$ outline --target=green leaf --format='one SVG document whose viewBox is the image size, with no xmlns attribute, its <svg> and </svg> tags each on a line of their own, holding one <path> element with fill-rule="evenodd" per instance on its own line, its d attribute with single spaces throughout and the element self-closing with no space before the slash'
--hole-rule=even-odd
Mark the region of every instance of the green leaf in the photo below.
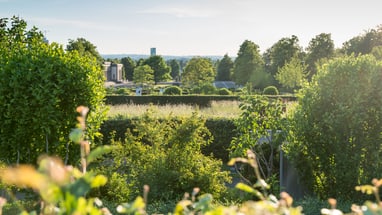
<svg viewBox="0 0 382 215">
<path fill-rule="evenodd" d="M 99 175 L 95 176 L 93 180 L 91 182 L 91 186 L 92 188 L 96 188 L 104 185 L 107 183 L 107 177 L 106 177 L 102 175 Z"/>
<path fill-rule="evenodd" d="M 104 154 L 111 152 L 112 150 L 116 148 L 117 147 L 105 145 L 104 146 L 100 146 L 91 151 L 87 158 L 87 162 L 88 164 L 92 162 Z"/>
<path fill-rule="evenodd" d="M 82 139 L 83 135 L 83 131 L 81 129 L 77 128 L 74 129 L 73 128 L 69 135 L 69 139 L 74 142 L 76 143 L 80 143 L 80 142 Z"/>
</svg>

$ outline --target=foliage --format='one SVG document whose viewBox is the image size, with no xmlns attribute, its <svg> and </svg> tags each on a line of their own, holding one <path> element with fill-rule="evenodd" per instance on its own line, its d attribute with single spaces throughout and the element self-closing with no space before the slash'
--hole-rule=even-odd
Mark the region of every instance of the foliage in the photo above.
<svg viewBox="0 0 382 215">
<path fill-rule="evenodd" d="M 167 65 L 165 61 L 162 57 L 158 55 L 153 55 L 155 56 L 150 56 L 149 58 L 144 60 L 142 64 L 139 66 L 146 65 L 150 66 L 153 71 L 154 78 L 154 82 L 157 83 L 162 81 L 166 81 L 171 80 L 171 76 L 170 73 L 171 68 Z"/>
<path fill-rule="evenodd" d="M 0 46 L 0 104 L 0 119 L 1 123 L 0 136 L 1 151 L 0 155 L 1 159 L 8 163 L 17 163 L 34 162 L 40 153 L 54 153 L 72 162 L 78 158 L 74 152 L 73 145 L 68 143 L 65 139 L 74 125 L 75 117 L 74 111 L 77 106 L 82 104 L 88 106 L 91 110 L 88 119 L 88 126 L 87 135 L 91 141 L 99 134 L 98 129 L 105 116 L 105 108 L 103 102 L 105 94 L 103 73 L 93 57 L 79 56 L 78 52 L 66 52 L 57 44 L 46 44 L 41 34 L 35 27 L 27 31 L 27 22 L 14 16 L 7 27 L 8 19 L 1 19 L 0 28 L 1 35 Z"/>
<path fill-rule="evenodd" d="M 331 34 L 321 33 L 314 38 L 310 41 L 308 47 L 306 48 L 307 54 L 305 61 L 306 65 L 307 65 L 308 75 L 308 80 L 311 80 L 312 76 L 316 74 L 317 70 L 316 68 L 316 64 L 319 60 L 324 59 L 331 59 L 334 55 L 334 42 L 331 38 Z"/>
<path fill-rule="evenodd" d="M 248 82 L 253 78 L 257 77 L 257 74 L 262 72 L 264 63 L 259 52 L 259 46 L 251 41 L 245 40 L 241 46 L 238 52 L 238 57 L 235 59 L 233 69 L 233 79 L 237 84 L 244 85 Z"/>
<path fill-rule="evenodd" d="M 100 147 L 90 152 L 90 144 L 88 140 L 84 139 L 86 126 L 85 125 L 86 116 L 89 109 L 81 106 L 76 109 L 80 114 L 77 127 L 70 134 L 70 140 L 80 145 L 81 157 L 81 170 L 71 166 L 65 166 L 60 158 L 45 156 L 40 156 L 37 170 L 33 166 L 24 164 L 13 167 L 8 167 L 0 170 L 0 178 L 3 183 L 15 185 L 19 187 L 26 187 L 37 191 L 41 200 L 40 214 L 74 214 L 83 215 L 81 214 L 98 215 L 105 214 L 109 210 L 106 208 L 100 208 L 102 203 L 99 199 L 93 198 L 85 198 L 85 196 L 92 188 L 96 188 L 104 185 L 108 179 L 102 175 L 96 175 L 91 172 L 87 172 L 87 166 L 99 156 L 111 150 L 111 146 L 106 146 Z M 31 212 L 23 211 L 22 214 L 37 214 L 36 210 Z"/>
<path fill-rule="evenodd" d="M 221 88 L 218 90 L 218 94 L 221 95 L 231 95 L 232 93 L 229 89 L 225 88 Z"/>
<path fill-rule="evenodd" d="M 342 53 L 349 55 L 353 54 L 357 56 L 360 55 L 365 54 L 369 54 L 371 53 L 373 48 L 382 45 L 382 26 L 378 26 L 377 28 L 365 31 L 363 34 L 354 37 L 344 43 L 342 49 L 341 48 Z"/>
<path fill-rule="evenodd" d="M 218 81 L 230 81 L 232 80 L 231 76 L 231 72 L 233 67 L 233 62 L 231 58 L 226 54 L 224 56 L 219 63 L 217 69 L 217 75 L 215 80 Z"/>
<path fill-rule="evenodd" d="M 175 86 L 171 86 L 166 88 L 165 89 L 163 93 L 165 95 L 182 95 L 182 89 L 179 87 Z"/>
<path fill-rule="evenodd" d="M 301 48 L 299 45 L 299 41 L 297 36 L 293 35 L 290 38 L 286 37 L 281 39 L 277 42 L 270 48 L 264 53 L 265 64 L 266 66 L 266 71 L 274 76 L 275 76 L 279 68 L 281 68 L 295 56 L 297 56 L 301 57 Z"/>
<path fill-rule="evenodd" d="M 273 86 L 269 86 L 265 88 L 264 87 L 263 94 L 264 95 L 279 95 L 279 91 L 278 91 L 277 87 Z"/>
<path fill-rule="evenodd" d="M 175 80 L 179 79 L 180 75 L 180 65 L 179 61 L 175 60 L 177 59 L 173 59 L 167 62 L 167 63 L 171 69 L 171 70 L 170 74 L 173 80 Z"/>
<path fill-rule="evenodd" d="M 200 93 L 204 94 L 205 95 L 211 95 L 216 94 L 217 89 L 216 88 L 215 86 L 209 83 L 210 84 L 204 84 L 201 86 L 200 87 Z"/>
<path fill-rule="evenodd" d="M 298 57 L 294 57 L 282 67 L 280 68 L 279 69 L 275 77 L 278 82 L 283 86 L 290 90 L 292 90 L 300 88 L 303 84 L 306 78 L 306 69 L 307 67 L 301 63 L 300 59 L 296 58 Z"/>
<path fill-rule="evenodd" d="M 207 84 L 212 84 L 215 78 L 216 74 L 216 72 L 210 59 L 199 57 L 195 57 L 188 61 L 187 65 L 186 65 L 182 74 L 182 83 L 185 87 L 189 87 L 191 88 L 204 85 Z"/>
<path fill-rule="evenodd" d="M 134 70 L 133 77 L 134 82 L 137 84 L 143 85 L 144 84 L 154 84 L 154 70 L 148 65 L 139 65 L 141 66 L 137 66 Z"/>
<path fill-rule="evenodd" d="M 289 144 L 284 146 L 288 156 L 293 162 L 307 187 L 311 187 L 320 198 L 334 197 L 344 199 L 354 199 L 358 198 L 352 186 L 369 181 L 375 176 L 380 177 L 382 166 L 380 160 L 382 153 L 380 146 L 381 141 L 382 121 L 380 120 L 382 116 L 382 94 L 381 77 L 382 64 L 373 57 L 368 55 L 358 57 L 350 56 L 331 60 L 328 64 L 323 65 L 314 79 L 300 91 L 297 109 L 291 117 L 293 124 L 291 132 L 293 139 L 289 139 Z"/>
<path fill-rule="evenodd" d="M 136 66 L 136 64 L 134 60 L 129 57 L 122 57 L 120 61 L 123 66 L 123 67 L 125 74 L 125 78 L 130 81 L 133 81 L 133 76 L 134 70 Z"/>
<path fill-rule="evenodd" d="M 124 175 L 135 191 L 147 184 L 150 186 L 150 198 L 157 200 L 174 199 L 179 197 L 178 195 L 193 189 L 194 187 L 198 186 L 205 192 L 210 193 L 217 197 L 225 191 L 225 182 L 229 182 L 228 173 L 220 170 L 222 162 L 201 154 L 201 149 L 211 142 L 211 137 L 209 132 L 204 125 L 206 122 L 195 114 L 189 118 L 182 118 L 176 121 L 169 118 L 165 119 L 160 119 L 153 117 L 150 108 L 146 114 L 137 120 L 133 120 L 134 128 L 127 131 L 126 136 L 125 143 L 122 144 L 115 142 L 119 149 L 113 152 L 113 164 L 104 167 L 114 172 Z"/>
<path fill-rule="evenodd" d="M 77 51 L 81 56 L 85 56 L 94 57 L 97 61 L 99 65 L 101 65 L 103 61 L 103 59 L 97 50 L 96 46 L 89 41 L 84 38 L 78 38 L 75 40 L 69 39 L 69 42 L 67 46 L 66 47 L 66 51 Z"/>
<path fill-rule="evenodd" d="M 261 96 L 246 96 L 240 105 L 240 109 L 242 110 L 241 116 L 235 121 L 236 129 L 236 137 L 233 138 L 230 149 L 230 157 L 242 157 L 248 150 L 252 150 L 255 153 L 261 177 L 267 180 L 271 179 L 272 175 L 276 174 L 277 171 L 279 148 L 285 138 L 282 112 L 282 103 L 276 99 L 271 99 Z"/>
</svg>

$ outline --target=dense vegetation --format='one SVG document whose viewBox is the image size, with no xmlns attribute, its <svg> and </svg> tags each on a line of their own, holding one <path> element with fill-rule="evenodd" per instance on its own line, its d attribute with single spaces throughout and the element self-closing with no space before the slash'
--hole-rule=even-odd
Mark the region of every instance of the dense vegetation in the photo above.
<svg viewBox="0 0 382 215">
<path fill-rule="evenodd" d="M 152 212 L 183 214 L 205 213 L 218 214 L 254 213 L 267 214 L 301 214 L 301 207 L 293 207 L 291 196 L 283 192 L 278 199 L 268 192 L 278 194 L 278 153 L 283 149 L 298 171 L 302 180 L 321 201 L 330 197 L 358 203 L 361 198 L 358 191 L 375 195 L 376 203 L 367 202 L 363 207 L 352 206 L 353 213 L 364 214 L 382 213 L 379 195 L 380 179 L 381 165 L 382 71 L 381 55 L 382 35 L 381 28 L 371 30 L 346 42 L 341 49 L 335 50 L 329 34 L 320 34 L 313 39 L 304 53 L 296 36 L 282 38 L 261 55 L 256 44 L 248 40 L 241 45 L 237 58 L 232 62 L 227 55 L 219 63 L 199 57 L 178 64 L 172 61 L 170 67 L 159 55 L 134 62 L 124 59 L 126 77 L 132 77 L 140 86 L 149 85 L 147 92 L 156 92 L 153 86 L 159 82 L 182 78 L 182 74 L 172 70 L 183 69 L 183 88 L 169 87 L 162 99 L 202 100 L 203 96 L 173 96 L 173 94 L 228 94 L 234 90 L 236 100 L 241 95 L 241 115 L 233 122 L 206 120 L 195 113 L 189 117 L 155 117 L 150 109 L 143 115 L 130 120 L 127 127 L 119 126 L 119 131 L 108 131 L 103 140 L 97 135 L 98 129 L 105 116 L 103 101 L 105 94 L 99 56 L 92 44 L 82 38 L 70 41 L 66 51 L 58 44 L 47 44 L 36 27 L 28 30 L 25 20 L 13 17 L 9 24 L 7 19 L 0 19 L 0 119 L 1 162 L 21 164 L 11 168 L 1 163 L 0 188 L 20 194 L 31 194 L 10 185 L 33 189 L 31 200 L 36 207 L 25 208 L 33 214 L 111 214 L 96 197 L 109 201 L 115 213 L 143 214 L 148 210 L 147 203 L 179 202 L 172 209 L 156 210 Z M 252 94 L 274 95 L 297 91 L 298 99 L 294 109 L 285 111 L 285 106 L 279 99 Z M 218 90 L 211 84 L 215 80 L 235 80 L 243 89 Z M 228 167 L 222 163 L 223 155 L 215 153 L 218 147 L 230 150 L 231 160 Z M 235 132 L 229 147 L 221 142 L 213 144 L 213 138 L 227 138 L 228 132 Z M 238 192 L 226 186 L 231 180 L 229 172 L 235 169 Z M 330 209 L 320 210 L 324 214 L 338 214 L 335 199 L 329 199 Z M 112 93 L 129 94 L 129 89 L 118 89 Z M 17 213 L 29 214 L 21 207 L 17 206 Z M 0 197 L 0 212 L 4 206 L 6 200 Z M 76 124 L 74 111 L 79 104 L 78 113 Z M 134 96 L 139 100 L 155 97 Z M 212 126 L 222 129 L 220 133 L 212 130 Z M 91 142 L 104 145 L 96 149 Z M 47 156 L 42 154 L 53 154 L 61 158 Z M 143 198 L 138 197 L 143 189 Z M 116 99 L 127 100 L 125 96 Z M 231 96 L 218 96 L 225 99 Z"/>
</svg>

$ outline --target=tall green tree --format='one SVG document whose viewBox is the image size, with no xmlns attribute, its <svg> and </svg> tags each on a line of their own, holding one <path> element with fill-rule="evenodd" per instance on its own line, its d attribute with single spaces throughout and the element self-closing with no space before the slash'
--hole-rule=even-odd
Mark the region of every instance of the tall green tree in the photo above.
<svg viewBox="0 0 382 215">
<path fill-rule="evenodd" d="M 154 83 L 154 70 L 148 65 L 140 65 L 142 66 L 137 66 L 134 70 L 133 77 L 134 83 L 142 85 L 145 84 L 149 84 L 149 85 Z"/>
<path fill-rule="evenodd" d="M 210 59 L 206 58 L 199 57 L 195 57 L 188 61 L 188 62 L 183 71 L 181 79 L 182 79 L 182 84 L 187 87 L 191 87 L 191 88 L 208 84 L 212 84 L 215 78 L 216 72 Z"/>
<path fill-rule="evenodd" d="M 233 63 L 232 59 L 227 55 L 229 54 L 225 54 L 223 58 L 219 61 L 217 68 L 217 73 L 216 80 L 219 81 L 230 81 L 232 80 L 231 76 L 231 72 L 233 67 Z"/>
<path fill-rule="evenodd" d="M 154 79 L 155 83 L 159 83 L 158 82 L 171 80 L 170 70 L 172 70 L 170 68 L 166 63 L 164 59 L 160 56 L 158 55 L 154 55 L 156 56 L 152 56 L 149 58 L 144 60 L 142 64 L 142 65 L 146 65 L 150 66 L 153 71 L 154 69 Z"/>
<path fill-rule="evenodd" d="M 310 41 L 308 47 L 306 48 L 307 54 L 305 62 L 307 66 L 307 69 L 309 73 L 308 76 L 309 80 L 311 80 L 312 76 L 316 74 L 317 70 L 316 68 L 317 66 L 316 64 L 322 59 L 331 59 L 334 55 L 334 42 L 331 38 L 331 34 L 323 33 L 321 33 L 314 38 Z"/>
<path fill-rule="evenodd" d="M 285 37 L 281 39 L 277 42 L 270 48 L 264 53 L 264 58 L 266 67 L 265 67 L 267 72 L 268 72 L 273 76 L 275 76 L 278 71 L 278 68 L 281 68 L 295 56 L 301 57 L 301 48 L 299 45 L 299 40 L 297 36 L 293 35 L 289 38 L 290 37 Z"/>
<path fill-rule="evenodd" d="M 55 43 L 49 44 L 45 42 L 41 32 L 35 27 L 28 31 L 26 21 L 14 16 L 10 20 L 6 18 L 0 20 L 0 130 L 0 159 L 9 163 L 35 163 L 40 153 L 55 154 L 69 160 L 73 165 L 78 155 L 78 146 L 68 143 L 68 136 L 72 128 L 76 127 L 76 107 L 83 105 L 89 107 L 90 111 L 87 120 L 87 136 L 93 140 L 105 116 L 104 101 L 105 91 L 103 73 L 94 58 L 87 56 L 82 56 L 77 52 L 65 52 L 61 46 Z"/>
<path fill-rule="evenodd" d="M 175 59 L 170 59 L 172 60 L 169 60 L 167 64 L 168 64 L 171 69 L 171 73 L 170 74 L 173 80 L 179 79 L 180 73 L 180 65 L 179 61 Z"/>
<path fill-rule="evenodd" d="M 136 62 L 132 59 L 129 57 L 125 57 L 121 59 L 121 64 L 123 64 L 123 68 L 125 73 L 125 78 L 130 81 L 133 81 L 133 76 L 134 70 L 136 66 Z"/>
<path fill-rule="evenodd" d="M 307 67 L 302 63 L 298 57 L 293 57 L 290 62 L 286 63 L 282 68 L 279 68 L 278 72 L 275 77 L 278 82 L 289 90 L 292 91 L 301 87 L 306 79 L 306 69 Z"/>
<path fill-rule="evenodd" d="M 309 85 L 302 88 L 299 95 L 298 105 L 292 116 L 293 124 L 291 134 L 294 139 L 289 140 L 288 144 L 284 146 L 290 159 L 294 164 L 302 177 L 302 181 L 318 195 L 324 199 L 331 197 L 343 199 L 359 199 L 359 192 L 355 191 L 354 186 L 361 184 L 368 184 L 374 178 L 382 178 L 382 164 L 381 160 L 382 152 L 381 144 L 382 140 L 382 108 L 382 78 L 381 74 L 382 68 L 382 63 L 369 55 L 362 55 L 358 57 L 353 56 L 333 59 L 319 68 L 318 72 Z"/>
<path fill-rule="evenodd" d="M 342 49 L 342 53 L 349 55 L 353 53 L 357 56 L 358 55 L 363 54 L 367 54 L 371 53 L 373 48 L 382 45 L 382 26 L 378 26 L 377 28 L 366 31 L 362 34 L 352 38 L 344 43 Z"/>
<path fill-rule="evenodd" d="M 252 42 L 253 41 L 245 40 L 241 46 L 238 52 L 238 55 L 234 62 L 233 71 L 233 80 L 238 84 L 244 85 L 256 76 L 257 73 L 261 73 L 263 69 L 264 63 L 261 57 L 259 50 L 259 46 Z"/>
<path fill-rule="evenodd" d="M 97 47 L 89 41 L 84 38 L 78 38 L 75 40 L 69 39 L 68 46 L 67 44 L 66 50 L 68 51 L 72 51 L 76 50 L 81 55 L 86 55 L 94 57 L 101 66 L 103 59 L 102 57 L 97 50 Z"/>
</svg>

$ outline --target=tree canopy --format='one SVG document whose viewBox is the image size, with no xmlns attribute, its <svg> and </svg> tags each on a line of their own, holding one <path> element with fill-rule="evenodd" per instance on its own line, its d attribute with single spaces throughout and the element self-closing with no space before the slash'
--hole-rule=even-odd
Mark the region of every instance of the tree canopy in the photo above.
<svg viewBox="0 0 382 215">
<path fill-rule="evenodd" d="M 302 63 L 298 57 L 293 57 L 292 59 L 281 68 L 280 67 L 275 77 L 278 82 L 283 86 L 290 90 L 293 90 L 298 88 L 302 86 L 304 81 L 306 80 L 306 66 Z"/>
<path fill-rule="evenodd" d="M 80 55 L 89 55 L 95 57 L 98 63 L 102 65 L 103 59 L 97 50 L 96 46 L 89 41 L 84 38 L 77 38 L 76 40 L 70 39 L 66 48 L 67 51 L 74 51 L 74 50 L 78 51 Z"/>
<path fill-rule="evenodd" d="M 264 63 L 259 52 L 259 46 L 252 42 L 253 41 L 245 40 L 241 46 L 238 52 L 238 55 L 234 62 L 233 71 L 233 80 L 238 84 L 244 85 L 252 79 L 256 74 L 256 73 L 260 73 L 263 69 Z"/>
<path fill-rule="evenodd" d="M 331 34 L 321 33 L 314 38 L 310 41 L 308 47 L 306 48 L 307 54 L 305 62 L 307 66 L 309 80 L 311 80 L 312 76 L 316 74 L 316 69 L 317 65 L 316 64 L 322 59 L 329 59 L 333 57 L 334 55 L 334 42 L 331 38 Z"/>
<path fill-rule="evenodd" d="M 171 80 L 170 71 L 171 70 L 169 66 L 167 65 L 165 61 L 162 57 L 158 55 L 153 55 L 155 56 L 150 56 L 150 58 L 146 59 L 142 62 L 142 65 L 147 65 L 151 67 L 151 68 L 154 72 L 154 79 L 155 83 L 159 83 L 158 82 Z"/>
<path fill-rule="evenodd" d="M 185 86 L 190 87 L 194 87 L 201 86 L 207 84 L 212 84 L 215 78 L 216 73 L 214 69 L 213 65 L 210 59 L 199 57 L 195 57 L 188 61 L 188 62 L 184 69 L 183 73 L 182 74 L 182 84 Z"/>
<path fill-rule="evenodd" d="M 216 81 L 232 81 L 231 74 L 233 66 L 233 62 L 231 58 L 226 54 L 225 54 L 223 58 L 219 62 L 217 68 L 217 72 Z"/>
<path fill-rule="evenodd" d="M 0 141 L 1 147 L 0 156 L 3 161 L 10 163 L 25 162 L 34 163 L 40 153 L 56 154 L 72 161 L 78 156 L 77 147 L 68 143 L 68 136 L 72 128 L 76 127 L 76 107 L 83 105 L 89 107 L 90 111 L 87 119 L 88 123 L 87 135 L 92 141 L 95 136 L 100 125 L 105 116 L 105 110 L 103 101 L 105 94 L 103 73 L 94 58 L 79 55 L 78 52 L 65 52 L 61 46 L 55 43 L 50 44 L 46 43 L 41 32 L 35 27 L 28 31 L 26 21 L 14 16 L 8 24 L 8 18 L 0 19 L 0 104 L 0 122 Z"/>
<path fill-rule="evenodd" d="M 167 64 L 168 64 L 171 69 L 171 73 L 170 74 L 173 80 L 179 79 L 180 73 L 180 65 L 179 61 L 175 59 L 170 59 L 172 60 L 169 60 Z"/>
<path fill-rule="evenodd" d="M 132 59 L 129 57 L 125 57 L 120 60 L 121 64 L 123 64 L 123 68 L 125 73 L 125 78 L 130 81 L 134 80 L 133 79 L 133 76 L 134 70 L 136 66 L 136 62 Z"/>
<path fill-rule="evenodd" d="M 139 65 L 141 66 L 137 66 L 134 70 L 133 79 L 136 84 L 142 84 L 140 85 L 147 84 L 153 84 L 154 82 L 154 70 L 148 65 Z"/>
</svg>

